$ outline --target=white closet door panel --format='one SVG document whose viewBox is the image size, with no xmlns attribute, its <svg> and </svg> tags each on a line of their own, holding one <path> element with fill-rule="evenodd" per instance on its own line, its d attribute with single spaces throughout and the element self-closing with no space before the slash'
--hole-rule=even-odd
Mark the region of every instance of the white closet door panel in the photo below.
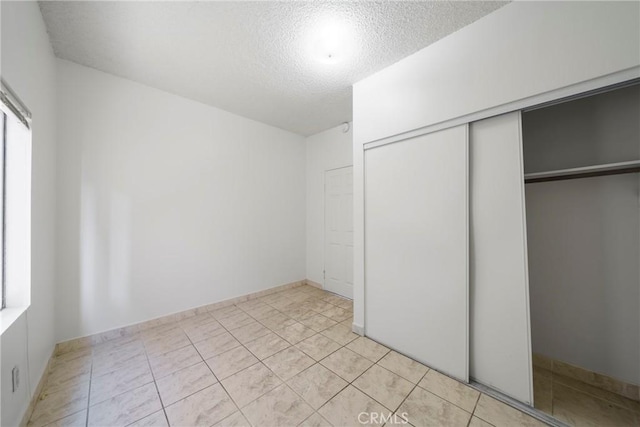
<svg viewBox="0 0 640 427">
<path fill-rule="evenodd" d="M 533 404 L 528 281 L 521 124 L 520 113 L 515 112 L 472 123 L 470 127 L 470 235 L 470 376 L 477 381 L 496 389 L 525 403 Z"/>
<path fill-rule="evenodd" d="M 370 149 L 365 152 L 365 334 L 433 368 L 464 381 L 468 380 L 468 125 L 453 128 L 395 143 Z"/>
</svg>

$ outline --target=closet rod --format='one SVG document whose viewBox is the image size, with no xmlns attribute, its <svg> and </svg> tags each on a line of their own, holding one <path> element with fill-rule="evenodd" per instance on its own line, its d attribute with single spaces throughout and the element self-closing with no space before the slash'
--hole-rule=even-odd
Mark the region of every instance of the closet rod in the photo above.
<svg viewBox="0 0 640 427">
<path fill-rule="evenodd" d="M 574 179 L 601 176 L 621 174 L 640 172 L 640 161 L 631 161 L 625 162 L 607 164 L 584 167 L 567 169 L 536 173 L 526 174 L 524 176 L 525 183 L 533 183 Z"/>
</svg>

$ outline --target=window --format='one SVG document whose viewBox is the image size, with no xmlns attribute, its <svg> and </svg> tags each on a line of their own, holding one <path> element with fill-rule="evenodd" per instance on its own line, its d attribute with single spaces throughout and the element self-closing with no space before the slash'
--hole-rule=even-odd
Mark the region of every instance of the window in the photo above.
<svg viewBox="0 0 640 427">
<path fill-rule="evenodd" d="M 0 319 L 1 333 L 30 305 L 31 245 L 31 217 L 30 213 L 31 195 L 31 142 L 30 115 L 24 106 L 3 81 L 0 93 L 0 254 L 1 258 L 0 267 L 1 295 L 0 309 L 2 313 Z"/>
</svg>

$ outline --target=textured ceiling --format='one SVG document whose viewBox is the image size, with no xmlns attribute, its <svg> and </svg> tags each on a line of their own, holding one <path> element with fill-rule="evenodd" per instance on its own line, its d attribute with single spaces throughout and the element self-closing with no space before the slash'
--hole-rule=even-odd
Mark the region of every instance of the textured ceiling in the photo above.
<svg viewBox="0 0 640 427">
<path fill-rule="evenodd" d="M 502 6 L 506 2 L 454 1 L 418 2 L 215 2 L 42 1 L 40 6 L 56 56 L 208 104 L 237 114 L 304 135 L 312 134 L 350 120 L 352 116 L 352 84 L 482 17 Z M 342 54 L 328 62 L 318 60 L 316 39 L 327 25 L 334 25 L 344 37 Z"/>
</svg>

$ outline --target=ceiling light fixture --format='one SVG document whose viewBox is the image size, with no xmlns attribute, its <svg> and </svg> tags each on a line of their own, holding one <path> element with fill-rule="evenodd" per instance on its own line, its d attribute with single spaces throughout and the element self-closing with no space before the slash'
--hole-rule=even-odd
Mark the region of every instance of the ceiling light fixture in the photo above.
<svg viewBox="0 0 640 427">
<path fill-rule="evenodd" d="M 311 32 L 310 43 L 310 50 L 313 57 L 316 61 L 327 64 L 334 64 L 342 62 L 352 54 L 354 42 L 354 36 L 348 24 L 341 20 L 334 18 L 329 18 L 318 21 Z"/>
</svg>

